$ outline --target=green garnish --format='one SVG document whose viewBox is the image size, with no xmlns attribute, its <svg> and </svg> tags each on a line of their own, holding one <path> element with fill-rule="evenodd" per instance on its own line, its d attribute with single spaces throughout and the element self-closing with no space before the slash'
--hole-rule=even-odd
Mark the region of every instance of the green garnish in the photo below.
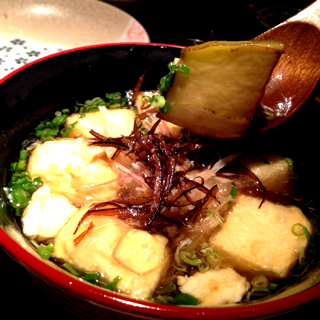
<svg viewBox="0 0 320 320">
<path fill-rule="evenodd" d="M 137 116 L 139 115 L 139 110 L 137 106 L 132 106 L 131 109 L 134 113 L 136 117 Z"/>
<path fill-rule="evenodd" d="M 117 276 L 104 288 L 111 290 L 114 290 L 119 282 L 122 280 L 121 277 Z"/>
<path fill-rule="evenodd" d="M 41 140 L 44 141 L 50 140 L 58 136 L 59 132 L 63 137 L 67 137 L 64 134 L 67 128 L 65 128 L 60 131 L 60 127 L 64 124 L 68 116 L 69 109 L 63 109 L 62 112 L 58 112 L 56 117 L 50 122 L 40 123 L 35 129 L 35 133 L 38 138 L 39 136 Z M 69 133 L 72 130 L 70 129 Z"/>
<path fill-rule="evenodd" d="M 251 289 L 251 293 L 260 294 L 264 294 L 269 293 L 269 289 L 265 287 L 254 287 Z"/>
<path fill-rule="evenodd" d="M 64 268 L 69 272 L 75 276 L 80 277 L 81 277 L 81 274 L 72 267 L 67 263 L 65 263 L 61 266 Z"/>
<path fill-rule="evenodd" d="M 288 158 L 284 158 L 284 159 L 287 163 L 290 171 L 293 176 L 294 174 L 294 172 L 293 167 L 291 162 Z"/>
<path fill-rule="evenodd" d="M 48 246 L 44 246 L 42 245 L 38 246 L 37 250 L 40 255 L 43 259 L 47 259 L 47 260 L 51 258 L 52 254 L 51 253 L 54 249 L 52 242 L 51 244 L 47 245 Z"/>
<path fill-rule="evenodd" d="M 99 106 L 104 106 L 109 109 L 113 109 L 122 108 L 126 106 L 128 102 L 128 97 L 126 96 L 122 97 L 121 92 L 117 92 L 113 93 L 110 93 L 105 95 L 105 99 L 101 98 L 102 97 L 97 97 L 84 103 L 76 103 L 75 107 L 77 112 L 79 107 L 80 107 L 80 113 L 86 113 L 99 111 Z"/>
<path fill-rule="evenodd" d="M 162 289 L 161 293 L 164 294 L 171 293 L 175 291 L 176 291 L 177 287 L 176 286 L 173 282 L 170 282 L 166 287 Z"/>
<path fill-rule="evenodd" d="M 54 124 L 55 124 L 59 126 L 59 125 L 63 125 L 66 120 L 68 116 L 67 114 L 63 114 L 59 116 L 57 116 L 50 122 Z"/>
<path fill-rule="evenodd" d="M 26 160 L 28 152 L 27 150 L 22 150 L 21 149 L 20 154 L 19 160 L 15 168 L 15 171 L 24 171 L 26 167 Z"/>
<path fill-rule="evenodd" d="M 191 253 L 187 251 L 181 251 L 179 256 L 182 261 L 190 265 L 194 266 L 198 266 L 201 262 L 202 261 L 198 258 L 193 259 Z"/>
<path fill-rule="evenodd" d="M 165 92 L 172 86 L 173 77 L 175 72 L 177 72 L 187 74 L 189 73 L 190 69 L 183 65 L 177 65 L 172 62 L 171 61 L 168 65 L 170 72 L 166 75 L 161 78 L 160 81 L 159 85 L 156 87 L 158 88 L 160 92 L 160 96 L 158 94 L 158 97 L 160 97 Z M 171 106 L 170 105 L 165 99 L 163 96 L 161 100 L 161 98 L 159 98 L 155 98 L 160 100 L 161 102 L 161 106 L 157 106 L 160 112 L 164 114 L 166 114 Z"/>
<path fill-rule="evenodd" d="M 13 172 L 12 176 L 7 188 L 3 188 L 6 194 L 11 206 L 16 209 L 16 215 L 20 217 L 21 210 L 25 208 L 29 204 L 32 195 L 43 183 L 42 179 L 39 176 L 32 181 L 29 173 L 25 171 L 20 171 L 18 163 L 21 162 L 11 164 L 11 169 Z M 21 158 L 21 152 L 20 154 L 20 160 Z"/>
<path fill-rule="evenodd" d="M 278 285 L 274 283 L 270 283 L 269 287 L 268 288 L 269 292 L 274 292 L 276 290 L 277 286 Z"/>
<path fill-rule="evenodd" d="M 168 296 L 158 295 L 156 299 L 157 301 L 157 302 L 165 304 L 169 304 L 173 303 L 174 298 L 170 296 Z"/>
<path fill-rule="evenodd" d="M 312 245 L 311 238 L 311 236 L 307 228 L 301 224 L 299 223 L 297 223 L 293 225 L 291 229 L 292 233 L 296 236 L 301 236 L 305 235 L 307 239 L 309 245 Z M 299 229 L 301 230 L 297 230 L 297 226 Z"/>
<path fill-rule="evenodd" d="M 75 121 L 75 122 L 71 124 L 67 127 L 62 129 L 60 132 L 62 136 L 62 137 L 66 137 L 68 135 L 78 122 L 79 121 Z"/>
<path fill-rule="evenodd" d="M 85 118 L 86 115 L 84 114 L 79 114 L 79 118 Z"/>
<path fill-rule="evenodd" d="M 93 284 L 96 284 L 97 282 L 99 277 L 99 273 L 95 272 L 86 272 L 84 276 L 84 280 L 85 280 Z"/>
<path fill-rule="evenodd" d="M 264 287 L 268 288 L 269 286 L 269 282 L 267 278 L 263 275 L 259 275 L 259 276 L 254 277 L 252 281 L 251 282 L 253 287 Z"/>
<path fill-rule="evenodd" d="M 162 95 L 156 94 L 151 97 L 151 98 L 148 96 L 143 96 L 143 99 L 149 103 L 151 108 L 158 108 L 158 110 L 165 115 L 171 106 L 170 105 L 165 99 Z"/>
<path fill-rule="evenodd" d="M 199 259 L 199 258 L 197 254 L 192 254 L 191 257 L 193 260 L 198 259 Z"/>
<path fill-rule="evenodd" d="M 172 62 L 171 61 L 168 65 L 170 72 L 168 73 L 169 74 L 162 77 L 158 86 L 158 88 L 160 92 L 160 94 L 163 94 L 172 84 L 174 73 L 177 72 L 181 73 L 188 74 L 190 70 L 189 68 L 183 65 L 177 65 Z"/>
<path fill-rule="evenodd" d="M 213 250 L 209 252 L 206 257 L 206 260 L 211 267 L 215 268 L 219 268 L 223 262 L 224 261 L 223 257 L 221 253 L 215 250 Z"/>
<path fill-rule="evenodd" d="M 230 194 L 232 198 L 234 198 L 237 192 L 237 189 L 234 187 L 233 186 L 229 194 L 229 196 Z"/>
<path fill-rule="evenodd" d="M 166 102 L 165 98 L 163 96 L 159 95 L 154 95 L 150 100 L 151 107 L 162 108 L 163 108 Z"/>
<path fill-rule="evenodd" d="M 13 208 L 9 205 L 7 197 L 4 191 L 0 189 L 0 226 L 4 226 L 3 227 L 9 224 L 12 220 L 13 214 L 12 210 Z"/>
<path fill-rule="evenodd" d="M 201 262 L 198 266 L 199 271 L 203 273 L 209 270 L 210 266 L 208 262 L 206 261 L 201 261 Z"/>
<path fill-rule="evenodd" d="M 171 61 L 168 65 L 169 70 L 173 72 L 177 72 L 187 74 L 189 73 L 190 69 L 184 65 L 177 65 L 172 62 Z"/>
<path fill-rule="evenodd" d="M 176 305 L 198 305 L 199 301 L 198 299 L 191 295 L 183 293 L 177 293 L 173 299 L 172 303 Z"/>
<path fill-rule="evenodd" d="M 185 266 L 178 266 L 174 265 L 174 268 L 179 271 L 185 272 L 187 269 L 187 267 Z"/>
</svg>

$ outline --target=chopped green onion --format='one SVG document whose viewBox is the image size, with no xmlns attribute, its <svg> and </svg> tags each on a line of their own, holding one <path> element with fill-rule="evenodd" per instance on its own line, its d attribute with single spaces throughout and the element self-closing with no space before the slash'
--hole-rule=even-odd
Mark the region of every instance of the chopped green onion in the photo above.
<svg viewBox="0 0 320 320">
<path fill-rule="evenodd" d="M 82 113 L 83 112 L 87 113 L 99 111 L 99 106 L 88 106 L 80 108 L 80 112 Z"/>
<path fill-rule="evenodd" d="M 33 182 L 35 186 L 42 186 L 44 182 L 43 181 L 41 178 L 42 177 L 36 177 L 38 178 L 34 178 Z"/>
<path fill-rule="evenodd" d="M 117 276 L 104 288 L 111 290 L 114 290 L 119 282 L 122 280 L 121 277 Z"/>
<path fill-rule="evenodd" d="M 293 173 L 294 175 L 294 172 L 293 167 L 291 162 L 288 158 L 284 158 L 284 159 L 287 163 L 290 171 L 292 175 Z"/>
<path fill-rule="evenodd" d="M 120 99 L 121 97 L 121 92 L 116 92 L 114 93 L 107 94 L 104 96 L 108 99 Z"/>
<path fill-rule="evenodd" d="M 174 73 L 175 72 L 170 71 L 168 74 L 168 75 L 163 76 L 160 80 L 160 82 L 157 88 L 159 89 L 160 93 L 161 94 L 162 94 L 170 88 L 172 84 Z"/>
<path fill-rule="evenodd" d="M 54 250 L 53 245 L 54 244 L 49 244 L 49 245 L 45 247 L 46 246 L 40 245 L 37 249 L 37 250 L 40 255 L 43 259 L 47 259 L 47 260 L 51 258 L 52 254 L 50 253 Z"/>
<path fill-rule="evenodd" d="M 159 109 L 164 107 L 166 102 L 165 98 L 161 95 L 154 95 L 151 100 L 152 101 L 151 103 L 151 107 L 155 107 Z"/>
<path fill-rule="evenodd" d="M 22 146 L 26 144 L 30 141 L 29 139 L 25 139 L 21 144 Z"/>
<path fill-rule="evenodd" d="M 205 242 L 203 243 L 201 243 L 200 246 L 202 249 L 205 249 L 210 247 L 209 243 Z"/>
<path fill-rule="evenodd" d="M 16 162 L 14 162 L 10 164 L 10 168 L 11 172 L 14 172 L 12 173 L 16 172 L 17 164 L 19 163 Z"/>
<path fill-rule="evenodd" d="M 296 236 L 301 236 L 305 235 L 307 239 L 309 245 L 313 244 L 312 243 L 311 240 L 311 236 L 307 228 L 301 224 L 299 223 L 297 223 L 293 225 L 291 229 L 292 233 Z M 301 228 L 298 232 L 297 227 L 299 227 Z M 302 228 L 302 232 L 300 234 L 299 232 Z"/>
<path fill-rule="evenodd" d="M 187 251 L 180 251 L 180 255 L 179 255 L 182 261 L 190 265 L 194 266 L 198 266 L 201 262 L 201 260 L 199 259 L 193 259 L 191 253 Z"/>
<path fill-rule="evenodd" d="M 202 261 L 198 266 L 199 271 L 203 273 L 209 270 L 210 266 L 208 262 L 206 261 Z"/>
<path fill-rule="evenodd" d="M 173 303 L 174 299 L 174 298 L 170 296 L 166 296 L 158 295 L 156 299 L 158 303 L 159 302 L 161 303 L 168 304 Z"/>
<path fill-rule="evenodd" d="M 57 136 L 59 132 L 59 126 L 56 124 L 52 122 L 46 122 L 45 124 L 43 123 L 39 124 L 35 129 L 35 133 L 38 138 L 39 136 L 41 140 L 44 141 L 48 140 Z"/>
<path fill-rule="evenodd" d="M 159 112 L 164 113 L 162 114 L 166 114 L 171 107 L 171 105 L 166 101 L 165 105 L 161 108 L 159 108 Z"/>
<path fill-rule="evenodd" d="M 179 271 L 185 272 L 187 269 L 187 267 L 185 266 L 180 266 L 174 265 L 174 268 Z"/>
<path fill-rule="evenodd" d="M 161 293 L 163 294 L 170 293 L 176 291 L 176 285 L 172 282 L 170 282 L 166 287 L 162 289 Z"/>
<path fill-rule="evenodd" d="M 59 126 L 60 125 L 64 124 L 64 123 L 66 120 L 68 116 L 67 114 L 63 114 L 59 116 L 57 116 L 53 119 L 51 123 Z"/>
<path fill-rule="evenodd" d="M 206 257 L 206 261 L 208 262 L 211 267 L 215 268 L 219 268 L 223 262 L 224 261 L 223 257 L 221 253 L 215 250 L 213 250 L 209 252 Z"/>
<path fill-rule="evenodd" d="M 29 192 L 27 192 L 24 188 L 19 186 L 19 187 L 14 188 L 10 194 L 10 202 L 13 207 L 17 209 L 21 209 L 25 208 L 28 204 L 30 200 L 31 196 Z"/>
<path fill-rule="evenodd" d="M 70 111 L 70 110 L 66 108 L 60 111 L 63 113 L 69 113 Z"/>
<path fill-rule="evenodd" d="M 182 73 L 187 74 L 189 73 L 190 69 L 184 65 L 177 65 L 172 62 L 171 61 L 168 65 L 168 67 L 170 71 Z"/>
<path fill-rule="evenodd" d="M 229 194 L 230 194 L 232 198 L 234 198 L 237 192 L 237 189 L 234 187 L 232 187 L 232 188 Z"/>
<path fill-rule="evenodd" d="M 81 277 L 81 274 L 78 272 L 72 267 L 67 263 L 65 263 L 61 266 L 64 268 L 69 272 L 74 275 L 74 276 Z"/>
<path fill-rule="evenodd" d="M 252 282 L 251 282 L 253 287 L 263 287 L 268 288 L 269 286 L 269 282 L 267 278 L 263 275 L 259 275 L 261 276 L 257 276 L 253 278 Z"/>
<path fill-rule="evenodd" d="M 251 293 L 259 294 L 260 292 L 260 294 L 263 293 L 263 294 L 265 293 L 269 293 L 269 289 L 265 287 L 254 287 L 251 289 Z"/>
<path fill-rule="evenodd" d="M 86 272 L 84 278 L 84 280 L 89 282 L 93 284 L 97 284 L 98 279 L 99 277 L 99 273 L 95 272 Z"/>
<path fill-rule="evenodd" d="M 172 62 L 168 64 L 168 67 L 170 71 L 169 73 L 161 78 L 158 87 L 160 94 L 163 94 L 172 84 L 174 73 L 177 72 L 188 74 L 190 69 L 185 66 L 181 65 L 176 65 Z"/>
<path fill-rule="evenodd" d="M 46 246 L 46 249 L 51 252 L 55 249 L 54 248 L 53 243 L 50 243 L 50 244 Z"/>
<path fill-rule="evenodd" d="M 191 257 L 193 260 L 198 259 L 199 259 L 199 258 L 197 254 L 192 254 Z"/>
<path fill-rule="evenodd" d="M 139 115 L 139 110 L 137 106 L 132 106 L 131 109 L 134 113 L 136 117 L 137 116 Z"/>
<path fill-rule="evenodd" d="M 172 303 L 176 305 L 198 305 L 199 301 L 198 299 L 191 295 L 183 293 L 177 293 L 173 299 Z"/>
<path fill-rule="evenodd" d="M 20 153 L 19 161 L 18 162 L 15 169 L 17 170 L 15 171 L 24 171 L 26 167 L 26 160 L 28 151 L 26 150 L 21 150 Z"/>
<path fill-rule="evenodd" d="M 277 284 L 273 283 L 270 283 L 269 287 L 268 288 L 270 292 L 274 292 L 276 290 Z"/>
<path fill-rule="evenodd" d="M 79 114 L 79 118 L 85 118 L 86 115 L 84 114 Z"/>
<path fill-rule="evenodd" d="M 60 132 L 62 136 L 62 137 L 66 137 L 68 135 L 78 122 L 79 121 L 76 121 L 67 127 L 61 130 Z"/>
</svg>

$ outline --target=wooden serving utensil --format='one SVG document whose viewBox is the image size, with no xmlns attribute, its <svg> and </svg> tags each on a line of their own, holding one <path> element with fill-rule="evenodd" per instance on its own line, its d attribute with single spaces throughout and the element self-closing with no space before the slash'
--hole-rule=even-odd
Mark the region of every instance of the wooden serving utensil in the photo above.
<svg viewBox="0 0 320 320">
<path fill-rule="evenodd" d="M 256 37 L 252 40 L 278 40 L 285 43 L 286 48 L 273 72 L 269 81 L 266 86 L 262 104 L 272 109 L 275 116 L 273 120 L 268 121 L 267 126 L 260 129 L 260 131 L 264 131 L 281 123 L 293 115 L 306 101 L 315 87 L 320 77 L 320 0 L 317 0 L 299 13 L 279 25 Z"/>
</svg>

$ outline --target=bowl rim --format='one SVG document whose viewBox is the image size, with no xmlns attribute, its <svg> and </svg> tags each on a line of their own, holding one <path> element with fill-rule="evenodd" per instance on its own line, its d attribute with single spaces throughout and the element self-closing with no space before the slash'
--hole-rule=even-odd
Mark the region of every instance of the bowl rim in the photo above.
<svg viewBox="0 0 320 320">
<path fill-rule="evenodd" d="M 186 46 L 170 44 L 159 43 L 151 42 L 146 43 L 144 42 L 121 42 L 117 43 L 113 43 L 99 44 L 84 46 L 77 47 L 64 50 L 53 53 L 34 60 L 25 64 L 18 68 L 12 71 L 0 79 L 0 85 L 13 76 L 23 70 L 29 67 L 42 61 L 44 61 L 52 58 L 70 53 L 84 50 L 104 47 L 123 46 L 133 45 L 133 46 L 137 45 L 142 46 L 160 46 L 167 47 L 180 48 L 182 49 L 186 47 Z"/>
<path fill-rule="evenodd" d="M 312 300 L 320 296 L 319 284 L 309 288 L 301 292 L 277 300 L 254 304 L 246 305 L 219 307 L 212 308 L 196 307 L 188 307 L 167 305 L 138 300 L 111 292 L 81 281 L 76 277 L 60 271 L 56 269 L 30 253 L 14 240 L 0 226 L 0 247 L 10 256 L 28 270 L 28 271 L 58 287 L 71 292 L 76 295 L 97 302 L 101 308 L 104 304 L 106 309 L 112 309 L 117 311 L 122 310 L 147 316 L 167 317 L 179 319 L 234 319 L 235 317 L 239 319 L 250 319 L 263 316 L 274 316 L 288 312 L 298 308 L 299 306 Z M 51 54 L 47 56 L 37 59 L 14 70 L 0 80 L 0 85 L 13 76 L 23 70 L 42 61 L 66 54 L 83 50 L 103 47 L 136 45 L 143 46 L 158 46 L 179 48 L 183 49 L 186 46 L 158 43 L 150 43 L 131 42 L 127 43 L 113 43 L 84 46 L 70 49 Z"/>
</svg>

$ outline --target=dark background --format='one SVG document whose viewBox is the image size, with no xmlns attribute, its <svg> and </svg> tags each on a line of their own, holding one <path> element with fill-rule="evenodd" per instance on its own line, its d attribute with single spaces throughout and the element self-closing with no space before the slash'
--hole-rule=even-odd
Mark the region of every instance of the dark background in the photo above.
<svg viewBox="0 0 320 320">
<path fill-rule="evenodd" d="M 196 39 L 205 41 L 209 38 L 220 40 L 247 40 L 256 36 L 288 18 L 311 3 L 312 1 L 285 1 L 281 0 L 275 1 L 229 1 L 197 0 L 193 2 L 169 0 L 156 1 L 152 0 L 105 0 L 108 2 L 126 11 L 142 23 L 149 35 L 151 42 L 191 45 Z M 75 320 L 79 319 L 71 314 L 45 294 L 34 282 L 24 269 L 0 250 L 1 290 L 0 304 L 2 308 L 2 320 L 9 316 L 16 318 L 26 315 L 36 319 L 48 318 Z M 293 313 L 276 318 L 279 319 L 292 319 L 292 317 L 302 318 L 314 316 L 320 300 L 318 299 L 305 305 Z M 6 316 L 6 310 L 10 310 L 10 315 Z"/>
<path fill-rule="evenodd" d="M 309 0 L 298 0 L 294 1 L 282 0 L 252 0 L 254 1 L 244 0 L 231 1 L 225 0 L 197 0 L 193 1 L 171 0 L 163 0 L 159 1 L 149 0 L 103 0 L 124 10 L 136 18 L 145 28 L 149 34 L 151 42 L 156 42 L 176 44 L 184 44 L 184 39 L 198 39 L 206 41 L 212 31 L 217 40 L 248 40 L 260 34 L 268 29 L 267 25 L 274 26 L 280 23 L 307 6 L 313 2 Z"/>
</svg>

